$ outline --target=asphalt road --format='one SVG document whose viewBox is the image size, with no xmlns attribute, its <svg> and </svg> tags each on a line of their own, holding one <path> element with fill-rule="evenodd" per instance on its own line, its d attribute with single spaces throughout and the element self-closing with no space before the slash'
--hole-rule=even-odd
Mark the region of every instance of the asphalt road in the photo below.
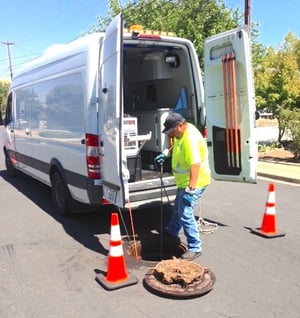
<svg viewBox="0 0 300 318">
<path fill-rule="evenodd" d="M 203 255 L 196 260 L 197 263 L 210 268 L 216 277 L 216 282 L 212 291 L 200 298 L 176 300 L 158 296 L 150 292 L 144 287 L 143 280 L 148 269 L 154 266 L 156 262 L 143 260 L 139 261 L 127 255 L 126 242 L 123 244 L 127 271 L 138 279 L 138 284 L 107 292 L 95 279 L 96 274 L 107 270 L 107 253 L 110 237 L 110 211 L 106 211 L 68 217 L 60 217 L 53 209 L 49 189 L 24 175 L 11 180 L 5 172 L 2 152 L 0 158 L 0 199 L 1 205 L 0 220 L 0 318 L 48 318 L 155 317 L 202 317 L 206 318 L 233 317 L 254 318 L 258 317 L 271 318 L 277 317 L 298 318 L 300 311 L 300 231 L 299 186 L 287 184 L 276 183 L 276 217 L 278 230 L 287 233 L 284 237 L 266 239 L 250 233 L 249 228 L 260 227 L 268 192 L 268 180 L 259 179 L 257 184 L 248 184 L 213 182 L 203 197 L 201 216 L 207 220 L 218 224 L 218 229 L 209 235 L 201 235 L 203 242 Z M 135 211 L 133 215 L 135 230 L 138 236 L 154 235 L 161 226 L 161 216 L 160 209 Z M 169 211 L 165 211 L 162 218 L 166 222 L 169 216 Z M 130 224 L 128 214 L 124 213 L 125 223 Z M 121 225 L 123 236 L 127 233 Z M 185 239 L 181 232 L 181 238 L 184 243 Z"/>
</svg>

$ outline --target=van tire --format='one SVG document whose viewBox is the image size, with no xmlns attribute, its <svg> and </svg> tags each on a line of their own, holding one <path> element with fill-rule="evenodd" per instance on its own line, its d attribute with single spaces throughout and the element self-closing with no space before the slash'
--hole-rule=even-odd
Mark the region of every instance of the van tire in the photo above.
<svg viewBox="0 0 300 318">
<path fill-rule="evenodd" d="M 71 197 L 63 178 L 59 172 L 54 172 L 51 177 L 51 186 L 52 200 L 55 208 L 57 212 L 58 212 L 62 215 L 66 215 L 70 214 L 70 208 Z"/>
<path fill-rule="evenodd" d="M 7 151 L 3 151 L 5 152 L 5 164 L 8 174 L 12 177 L 14 177 L 18 175 L 18 170 L 16 169 L 12 163 L 11 159 L 8 152 Z"/>
</svg>

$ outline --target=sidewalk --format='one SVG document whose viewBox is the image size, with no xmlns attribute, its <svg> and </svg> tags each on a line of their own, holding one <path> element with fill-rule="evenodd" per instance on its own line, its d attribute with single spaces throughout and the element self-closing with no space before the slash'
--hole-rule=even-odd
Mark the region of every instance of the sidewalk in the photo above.
<svg viewBox="0 0 300 318">
<path fill-rule="evenodd" d="M 276 162 L 264 159 L 260 159 L 258 162 L 257 169 L 257 175 L 260 176 L 288 182 L 300 184 L 300 164 L 289 163 L 277 161 Z"/>
</svg>

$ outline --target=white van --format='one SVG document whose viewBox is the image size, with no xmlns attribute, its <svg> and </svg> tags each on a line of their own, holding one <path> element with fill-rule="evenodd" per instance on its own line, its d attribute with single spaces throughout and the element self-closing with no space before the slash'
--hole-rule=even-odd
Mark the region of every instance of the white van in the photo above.
<svg viewBox="0 0 300 318">
<path fill-rule="evenodd" d="M 206 127 L 212 173 L 215 179 L 250 182 L 254 183 L 256 179 L 257 146 L 255 139 L 255 107 L 249 39 L 246 28 L 241 28 L 207 39 L 205 51 L 205 96 L 197 55 L 190 40 L 139 30 L 136 25 L 132 30 L 124 32 L 122 16 L 118 15 L 111 23 L 105 33 L 97 33 L 83 37 L 65 45 L 57 45 L 47 50 L 44 55 L 25 66 L 13 80 L 9 92 L 5 121 L 7 134 L 4 138 L 4 149 L 7 171 L 14 176 L 19 170 L 50 186 L 55 207 L 62 215 L 72 211 L 75 201 L 97 207 L 109 202 L 121 208 L 133 208 L 157 204 L 174 200 L 176 189 L 169 162 L 165 162 L 163 170 L 157 169 L 153 161 L 154 157 L 169 145 L 169 140 L 162 132 L 164 120 L 170 111 L 177 111 L 201 130 Z"/>
</svg>

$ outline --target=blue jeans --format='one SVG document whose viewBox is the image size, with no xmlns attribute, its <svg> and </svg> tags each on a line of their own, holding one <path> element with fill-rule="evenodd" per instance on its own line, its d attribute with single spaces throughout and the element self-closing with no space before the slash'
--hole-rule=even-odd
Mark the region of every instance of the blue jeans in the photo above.
<svg viewBox="0 0 300 318">
<path fill-rule="evenodd" d="M 191 206 L 186 206 L 184 203 L 182 198 L 185 193 L 185 189 L 178 189 L 173 209 L 173 213 L 169 224 L 166 229 L 168 233 L 174 236 L 178 236 L 179 232 L 182 226 L 187 240 L 188 250 L 195 252 L 201 252 L 201 247 L 202 241 L 201 241 L 197 227 L 197 223 L 194 214 L 194 209 L 196 205 L 198 200 L 206 189 L 206 187 L 196 189 L 193 195 L 193 201 Z"/>
</svg>

